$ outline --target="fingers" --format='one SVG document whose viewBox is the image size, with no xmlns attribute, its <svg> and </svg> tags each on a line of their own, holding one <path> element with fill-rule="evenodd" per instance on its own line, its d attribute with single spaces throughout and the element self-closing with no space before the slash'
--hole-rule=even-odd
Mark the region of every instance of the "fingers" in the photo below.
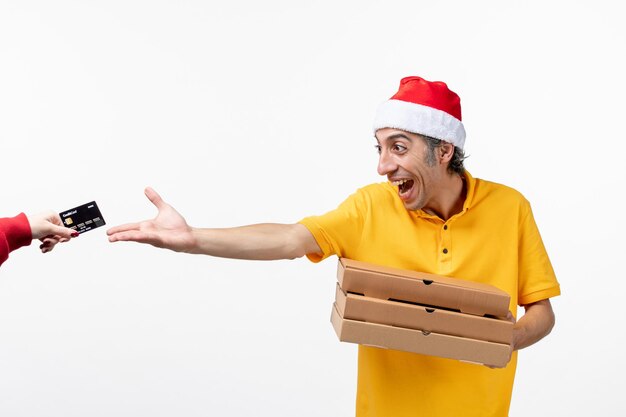
<svg viewBox="0 0 626 417">
<path fill-rule="evenodd" d="M 165 203 L 161 197 L 155 190 L 150 187 L 146 187 L 145 191 L 144 192 L 146 196 L 157 208 L 157 209 L 161 210 L 166 203 Z"/>
<path fill-rule="evenodd" d="M 109 241 L 113 242 L 115 241 L 122 240 L 117 237 L 110 239 L 115 235 L 125 232 L 134 231 L 139 231 L 140 229 L 141 222 L 135 222 L 116 226 L 111 228 L 106 231 L 107 235 L 110 236 Z M 147 198 L 156 206 L 158 210 L 161 210 L 166 204 L 155 190 L 150 187 L 146 187 L 144 191 Z"/>
<path fill-rule="evenodd" d="M 111 236 L 118 233 L 123 232 L 134 230 L 139 230 L 140 226 L 140 223 L 130 223 L 126 224 L 113 227 L 107 230 L 107 235 Z"/>
<path fill-rule="evenodd" d="M 146 243 L 151 244 L 156 246 L 157 237 L 152 233 L 146 232 L 138 230 L 130 230 L 126 231 L 122 231 L 109 236 L 109 241 L 112 242 L 125 241 L 129 241 L 141 243 Z"/>
<path fill-rule="evenodd" d="M 49 227 L 50 233 L 51 234 L 59 236 L 64 239 L 66 240 L 63 241 L 66 241 L 79 236 L 78 232 L 72 229 L 66 227 L 54 225 L 51 224 Z"/>
<path fill-rule="evenodd" d="M 510 310 L 507 314 L 506 319 L 507 320 L 515 324 L 516 322 L 516 320 L 512 312 Z"/>
<path fill-rule="evenodd" d="M 55 236 L 57 235 L 68 239 L 72 237 L 77 237 L 78 233 L 73 230 L 62 226 L 62 223 L 59 215 L 52 211 L 49 211 L 41 213 L 35 215 L 27 216 L 31 227 L 31 232 L 33 239 L 40 239 L 49 236 Z"/>
<path fill-rule="evenodd" d="M 43 254 L 51 251 L 57 243 L 65 242 L 69 240 L 70 239 L 59 237 L 61 236 L 49 236 L 47 237 L 39 239 L 42 243 L 39 247 Z"/>
</svg>

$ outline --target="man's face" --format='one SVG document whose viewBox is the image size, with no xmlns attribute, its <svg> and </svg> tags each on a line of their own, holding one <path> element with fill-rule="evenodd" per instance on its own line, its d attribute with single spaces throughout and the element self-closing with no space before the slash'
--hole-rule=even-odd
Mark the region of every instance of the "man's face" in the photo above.
<svg viewBox="0 0 626 417">
<path fill-rule="evenodd" d="M 376 131 L 377 146 L 379 153 L 378 173 L 387 177 L 392 184 L 397 187 L 399 196 L 408 210 L 428 209 L 437 196 L 440 182 L 445 174 L 447 167 L 436 159 L 429 163 L 428 156 L 428 147 L 425 141 L 418 135 L 397 129 L 385 128 Z"/>
</svg>

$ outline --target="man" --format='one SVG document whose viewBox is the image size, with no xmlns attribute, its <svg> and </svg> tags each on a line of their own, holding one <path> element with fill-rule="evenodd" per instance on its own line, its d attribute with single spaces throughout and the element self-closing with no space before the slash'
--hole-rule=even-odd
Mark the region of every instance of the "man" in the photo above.
<svg viewBox="0 0 626 417">
<path fill-rule="evenodd" d="M 9 253 L 21 247 L 30 245 L 32 240 L 38 239 L 42 242 L 39 247 L 43 254 L 52 250 L 57 243 L 62 243 L 80 235 L 72 229 L 63 227 L 59 215 L 51 211 L 39 214 L 27 216 L 23 213 L 11 218 L 0 218 L 0 265 L 8 259 Z"/>
<path fill-rule="evenodd" d="M 152 189 L 146 189 L 146 195 L 160 211 L 154 220 L 115 227 L 108 231 L 110 241 L 137 241 L 178 251 L 244 259 L 280 259 L 306 256 L 315 263 L 332 255 L 393 267 L 451 276 L 495 285 L 511 294 L 511 309 L 514 317 L 518 304 L 524 306 L 526 312 L 515 325 L 511 361 L 504 369 L 495 369 L 453 360 L 359 345 L 357 401 L 357 416 L 446 416 L 507 416 L 509 407 L 517 358 L 516 350 L 529 346 L 547 335 L 553 326 L 554 317 L 549 298 L 560 294 L 560 289 L 533 218 L 529 204 L 519 192 L 505 186 L 474 178 L 463 168 L 465 131 L 461 119 L 460 98 L 442 82 L 430 82 L 418 77 L 407 77 L 401 81 L 399 91 L 378 108 L 374 128 L 379 156 L 378 172 L 388 178 L 388 182 L 366 186 L 351 196 L 336 209 L 322 216 L 309 217 L 294 225 L 262 224 L 229 229 L 194 229 Z"/>
</svg>

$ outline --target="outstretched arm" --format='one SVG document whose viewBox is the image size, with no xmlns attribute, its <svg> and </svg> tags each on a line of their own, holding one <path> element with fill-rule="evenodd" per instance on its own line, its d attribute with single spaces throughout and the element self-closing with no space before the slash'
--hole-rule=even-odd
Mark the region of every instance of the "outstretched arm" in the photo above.
<svg viewBox="0 0 626 417">
<path fill-rule="evenodd" d="M 230 258 L 258 260 L 293 259 L 309 253 L 317 253 L 321 251 L 311 233 L 301 224 L 261 224 L 223 229 L 194 228 L 189 226 L 184 219 L 173 207 L 168 204 L 151 188 L 146 188 L 145 193 L 147 197 L 158 209 L 158 214 L 154 219 L 113 227 L 107 231 L 110 242 L 125 241 L 132 241 L 151 245 L 176 251 Z"/>
<path fill-rule="evenodd" d="M 72 237 L 77 237 L 78 233 L 71 229 L 63 227 L 59 215 L 52 211 L 48 211 L 43 213 L 27 216 L 23 213 L 11 218 L 0 218 L 0 265 L 8 258 L 10 252 L 24 246 L 30 245 L 32 239 L 38 239 L 43 243 L 39 246 L 43 253 L 51 251 L 57 243 L 69 241 Z"/>
</svg>

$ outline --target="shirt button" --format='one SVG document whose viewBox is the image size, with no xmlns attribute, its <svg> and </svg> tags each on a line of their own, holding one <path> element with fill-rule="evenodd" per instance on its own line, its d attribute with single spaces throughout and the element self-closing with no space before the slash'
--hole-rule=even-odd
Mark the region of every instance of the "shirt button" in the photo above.
<svg viewBox="0 0 626 417">
<path fill-rule="evenodd" d="M 444 248 L 443 251 L 444 254 L 447 254 L 448 253 L 448 249 L 446 248 Z"/>
<path fill-rule="evenodd" d="M 444 230 L 447 230 L 448 228 L 447 224 L 446 226 L 445 224 L 443 227 Z"/>
</svg>

